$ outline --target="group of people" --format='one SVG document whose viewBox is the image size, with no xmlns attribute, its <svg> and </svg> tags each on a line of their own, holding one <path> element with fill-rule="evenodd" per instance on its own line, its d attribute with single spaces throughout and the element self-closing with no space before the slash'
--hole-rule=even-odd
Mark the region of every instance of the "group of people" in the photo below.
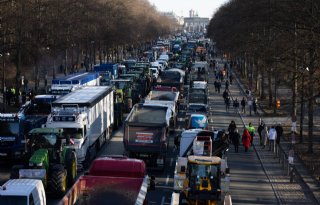
<svg viewBox="0 0 320 205">
<path fill-rule="evenodd" d="M 253 140 L 255 136 L 256 132 L 256 130 L 250 121 L 249 125 L 244 127 L 242 135 L 239 134 L 235 121 L 232 120 L 228 128 L 229 136 L 230 140 L 234 146 L 235 152 L 239 152 L 239 146 L 241 141 L 242 143 L 245 151 L 246 153 L 253 144 Z M 283 129 L 281 125 L 282 124 L 272 125 L 269 131 L 265 123 L 262 121 L 259 126 L 257 131 L 258 131 L 259 136 L 260 144 L 264 149 L 268 143 L 269 147 L 269 150 L 275 151 L 275 146 L 280 143 L 281 136 L 283 135 Z"/>
</svg>

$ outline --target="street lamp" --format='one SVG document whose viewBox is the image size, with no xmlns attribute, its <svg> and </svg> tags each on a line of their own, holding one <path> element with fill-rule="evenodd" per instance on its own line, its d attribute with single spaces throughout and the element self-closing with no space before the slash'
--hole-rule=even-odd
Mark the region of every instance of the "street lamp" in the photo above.
<svg viewBox="0 0 320 205">
<path fill-rule="evenodd" d="M 2 109 L 4 113 L 5 112 L 6 96 L 6 91 L 5 76 L 5 56 L 10 56 L 10 53 L 9 52 L 7 53 L 0 54 L 0 57 L 2 57 L 2 84 L 3 100 L 3 105 Z"/>
<path fill-rule="evenodd" d="M 302 75 L 301 90 L 301 100 L 300 107 L 301 105 L 300 110 L 300 138 L 299 143 L 303 143 L 303 126 L 304 110 L 304 76 L 305 72 L 304 71 L 310 71 L 309 70 L 308 66 L 307 68 L 306 66 L 305 70 L 304 69 Z"/>
</svg>

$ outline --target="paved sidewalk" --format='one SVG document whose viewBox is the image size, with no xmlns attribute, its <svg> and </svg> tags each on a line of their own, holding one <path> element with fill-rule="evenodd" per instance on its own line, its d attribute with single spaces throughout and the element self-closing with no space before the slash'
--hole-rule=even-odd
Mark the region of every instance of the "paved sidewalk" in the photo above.
<svg viewBox="0 0 320 205">
<path fill-rule="evenodd" d="M 259 145 L 258 138 L 254 139 L 254 147 L 269 180 L 275 192 L 280 204 L 319 204 L 320 195 L 320 191 L 319 186 L 316 180 L 311 177 L 308 173 L 304 165 L 296 158 L 294 162 L 297 172 L 297 176 L 294 177 L 293 183 L 290 183 L 290 178 L 288 174 L 287 166 L 282 167 L 284 166 L 279 163 L 279 158 L 271 151 L 264 149 Z M 238 98 L 238 99 L 245 95 L 244 92 L 245 88 L 239 81 L 238 79 L 235 79 L 237 83 L 230 88 L 236 87 L 237 85 L 238 89 L 230 89 L 231 95 Z M 288 120 L 287 117 L 266 117 L 262 119 L 267 125 L 271 125 L 275 122 L 284 123 Z M 250 116 L 247 114 L 240 114 L 247 125 L 251 121 L 257 129 L 260 116 Z M 291 146 L 289 142 L 282 141 L 280 144 L 282 151 L 283 149 L 287 156 Z M 261 109 L 257 111 L 261 113 Z"/>
</svg>

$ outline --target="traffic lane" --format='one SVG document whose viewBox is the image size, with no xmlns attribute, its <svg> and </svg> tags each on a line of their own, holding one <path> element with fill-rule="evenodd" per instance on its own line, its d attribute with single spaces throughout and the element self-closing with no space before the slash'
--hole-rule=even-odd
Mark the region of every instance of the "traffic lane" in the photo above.
<svg viewBox="0 0 320 205">
<path fill-rule="evenodd" d="M 149 191 L 147 194 L 147 199 L 149 204 L 155 204 L 159 205 L 170 204 L 172 192 L 173 192 L 173 182 L 176 159 L 178 152 L 179 151 L 174 148 L 174 136 L 178 135 L 179 133 L 180 132 L 176 132 L 169 136 L 169 147 L 167 155 L 165 169 L 163 172 L 159 171 L 151 171 L 153 170 L 148 171 L 148 175 L 151 176 L 155 176 L 156 180 L 155 179 L 156 186 L 154 191 Z"/>
<path fill-rule="evenodd" d="M 6 181 L 10 179 L 10 175 L 11 169 L 14 164 L 14 162 L 10 162 L 6 160 L 2 160 L 4 161 L 0 161 L 0 185 L 4 184 Z"/>
</svg>

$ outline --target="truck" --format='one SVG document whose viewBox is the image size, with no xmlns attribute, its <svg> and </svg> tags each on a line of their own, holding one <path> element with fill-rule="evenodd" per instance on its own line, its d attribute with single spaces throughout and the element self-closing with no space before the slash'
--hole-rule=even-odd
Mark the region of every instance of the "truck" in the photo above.
<svg viewBox="0 0 320 205">
<path fill-rule="evenodd" d="M 23 104 L 17 113 L 0 113 L 0 156 L 6 158 L 23 159 L 24 154 L 26 151 L 26 137 L 29 131 L 34 128 L 38 128 L 45 124 L 48 116 L 51 112 L 51 103 L 60 96 L 48 95 L 36 95 L 31 101 L 27 101 L 24 105 Z"/>
<path fill-rule="evenodd" d="M 160 77 L 155 84 L 159 86 L 166 86 L 175 87 L 181 92 L 183 92 L 183 86 L 184 82 L 185 72 L 179 69 L 171 69 L 163 71 Z"/>
<path fill-rule="evenodd" d="M 154 169 L 163 170 L 165 169 L 165 164 L 168 147 L 168 134 L 170 119 L 172 115 L 171 111 L 168 107 L 159 105 L 148 105 L 139 103 L 134 106 L 124 122 L 124 134 L 123 141 L 126 152 L 129 157 L 142 159 L 146 162 L 147 166 Z"/>
<path fill-rule="evenodd" d="M 230 171 L 227 165 L 227 160 L 224 153 L 228 150 L 228 144 L 226 135 L 223 131 L 217 132 L 203 130 L 198 132 L 197 131 L 185 136 L 189 139 L 179 141 L 184 143 L 183 151 L 181 151 L 177 160 L 174 175 L 174 192 L 172 195 L 173 200 L 171 201 L 171 205 L 194 204 L 207 204 L 214 205 L 219 203 L 227 193 L 229 189 L 230 176 L 229 175 Z"/>
<path fill-rule="evenodd" d="M 50 90 L 51 94 L 56 95 L 64 95 L 69 93 L 82 87 L 90 85 L 91 86 L 96 86 L 100 85 L 99 73 L 95 73 L 83 72 L 85 73 L 80 73 L 72 74 L 58 78 L 52 80 L 52 84 Z"/>
<path fill-rule="evenodd" d="M 114 89 L 110 86 L 87 86 L 70 93 L 60 98 L 52 103 L 52 112 L 48 117 L 45 127 L 50 128 L 62 128 L 68 130 L 73 133 L 72 140 L 74 141 L 74 145 L 77 155 L 77 160 L 80 171 L 83 167 L 87 167 L 92 158 L 93 158 L 104 143 L 110 138 L 110 134 L 114 123 Z"/>
<path fill-rule="evenodd" d="M 44 187 L 41 180 L 33 179 L 11 179 L 1 186 L 0 187 L 0 204 L 3 205 L 10 205 L 8 204 L 17 205 L 46 205 L 46 195 L 44 189 Z"/>
<path fill-rule="evenodd" d="M 111 80 L 111 83 L 115 90 L 116 94 L 119 99 L 117 102 L 122 103 L 123 103 L 123 112 L 127 112 L 126 113 L 130 112 L 131 109 L 133 105 L 132 104 L 132 94 L 133 80 L 129 78 L 130 79 L 117 79 Z M 120 104 L 119 106 L 121 106 Z"/>
<path fill-rule="evenodd" d="M 169 91 L 161 90 L 151 90 L 147 96 L 145 98 L 144 103 L 147 104 L 157 104 L 165 106 L 169 106 L 168 107 L 172 112 L 171 118 L 170 121 L 170 130 L 174 130 L 176 126 L 177 120 L 178 107 L 179 93 L 178 91 L 172 91 L 174 90 Z"/>
<path fill-rule="evenodd" d="M 190 80 L 191 82 L 195 80 L 202 81 L 204 81 L 208 82 L 208 69 L 209 65 L 208 65 L 207 61 L 195 61 L 192 66 L 191 71 L 189 77 L 190 75 Z"/>
<path fill-rule="evenodd" d="M 60 202 L 59 205 L 81 205 L 92 204 L 96 205 L 113 204 L 129 205 L 133 204 L 138 205 L 142 205 L 147 204 L 146 194 L 150 190 L 154 190 L 154 177 L 149 177 L 146 173 L 146 168 L 145 163 L 141 160 L 131 159 L 121 156 L 107 156 L 95 159 L 86 175 L 80 177 Z"/>
<path fill-rule="evenodd" d="M 118 74 L 119 64 L 115 63 L 102 63 L 98 65 L 95 65 L 93 68 L 94 72 L 98 73 L 100 77 L 100 85 L 105 86 L 110 86 L 110 82 L 113 78 L 114 79 L 118 78 Z"/>
</svg>

